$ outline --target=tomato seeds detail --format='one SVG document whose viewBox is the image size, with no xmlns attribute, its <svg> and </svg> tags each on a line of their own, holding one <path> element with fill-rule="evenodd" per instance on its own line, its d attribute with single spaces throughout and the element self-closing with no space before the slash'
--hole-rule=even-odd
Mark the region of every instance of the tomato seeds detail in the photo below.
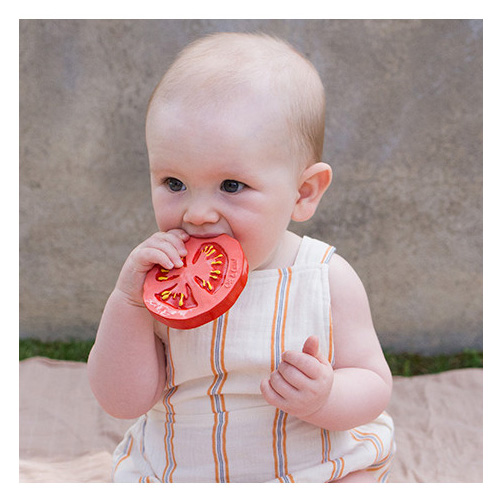
<svg viewBox="0 0 500 500">
<path fill-rule="evenodd" d="M 156 280 L 165 282 L 166 288 L 155 295 L 158 299 L 178 309 L 189 309 L 199 306 L 195 296 L 200 293 L 214 294 L 225 282 L 227 267 L 227 255 L 221 247 L 215 243 L 210 243 L 201 246 L 193 257 L 192 262 L 187 263 L 187 257 L 183 258 L 184 265 L 182 268 L 169 270 L 159 267 L 156 276 Z"/>
</svg>

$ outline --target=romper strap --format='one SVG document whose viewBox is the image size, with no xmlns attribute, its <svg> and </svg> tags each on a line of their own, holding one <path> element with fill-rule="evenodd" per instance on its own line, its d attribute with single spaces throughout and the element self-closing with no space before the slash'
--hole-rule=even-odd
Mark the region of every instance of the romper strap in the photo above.
<svg viewBox="0 0 500 500">
<path fill-rule="evenodd" d="M 299 265 L 317 263 L 328 263 L 334 254 L 336 249 L 332 246 L 319 240 L 304 236 L 301 243 L 298 254 L 295 261 L 295 265 Z"/>
</svg>

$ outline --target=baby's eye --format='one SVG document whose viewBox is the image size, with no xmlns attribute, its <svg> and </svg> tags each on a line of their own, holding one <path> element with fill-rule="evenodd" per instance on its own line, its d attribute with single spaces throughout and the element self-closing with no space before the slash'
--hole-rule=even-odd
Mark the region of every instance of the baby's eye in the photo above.
<svg viewBox="0 0 500 500">
<path fill-rule="evenodd" d="M 186 189 L 185 185 L 179 180 L 178 179 L 169 177 L 165 181 L 165 183 L 170 190 L 174 192 L 178 192 L 182 191 Z"/>
<path fill-rule="evenodd" d="M 241 182 L 233 180 L 226 180 L 221 183 L 221 190 L 226 192 L 229 193 L 236 193 L 242 190 L 245 186 L 245 184 Z"/>
</svg>

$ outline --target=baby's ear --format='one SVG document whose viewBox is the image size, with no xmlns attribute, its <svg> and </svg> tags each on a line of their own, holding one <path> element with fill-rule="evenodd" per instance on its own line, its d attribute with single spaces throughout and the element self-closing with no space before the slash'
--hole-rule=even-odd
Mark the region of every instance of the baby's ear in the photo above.
<svg viewBox="0 0 500 500">
<path fill-rule="evenodd" d="M 307 167 L 302 174 L 299 182 L 298 197 L 296 204 L 292 213 L 292 220 L 299 222 L 305 221 L 309 219 L 313 216 L 320 201 L 323 195 L 331 183 L 332 177 L 332 172 L 331 168 L 328 164 L 320 162 Z"/>
</svg>

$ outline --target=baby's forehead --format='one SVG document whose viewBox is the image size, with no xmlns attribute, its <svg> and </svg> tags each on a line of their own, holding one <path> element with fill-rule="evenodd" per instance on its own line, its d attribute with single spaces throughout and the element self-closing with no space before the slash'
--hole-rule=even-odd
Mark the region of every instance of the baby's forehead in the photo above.
<svg viewBox="0 0 500 500">
<path fill-rule="evenodd" d="M 198 95 L 194 98 L 170 100 L 157 100 L 149 112 L 146 131 L 155 129 L 160 133 L 194 134 L 204 130 L 212 134 L 225 134 L 232 137 L 238 137 L 243 136 L 249 139 L 261 140 L 265 137 L 273 137 L 282 144 L 287 140 L 288 135 L 287 117 L 283 110 L 282 104 L 265 93 L 255 93 L 250 92 L 223 98 Z"/>
<path fill-rule="evenodd" d="M 282 164 L 295 164 L 294 145 L 286 123 L 286 119 L 277 105 L 271 100 L 260 102 L 256 99 L 246 99 L 242 98 L 220 106 L 209 103 L 196 107 L 180 102 L 157 103 L 151 113 L 149 123 L 146 129 L 148 151 L 168 152 L 171 158 L 178 154 L 189 154 L 191 148 L 195 153 L 209 145 L 206 150 L 206 158 L 213 156 L 223 158 L 223 164 L 242 164 L 242 159 L 259 157 L 259 163 Z"/>
</svg>

